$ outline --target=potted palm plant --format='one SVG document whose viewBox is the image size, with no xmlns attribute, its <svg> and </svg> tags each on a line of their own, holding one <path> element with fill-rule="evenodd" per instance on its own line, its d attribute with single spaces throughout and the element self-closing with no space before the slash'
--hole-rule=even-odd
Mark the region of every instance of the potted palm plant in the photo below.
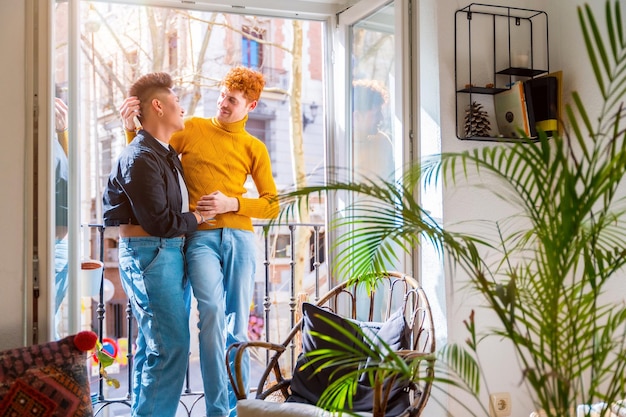
<svg viewBox="0 0 626 417">
<path fill-rule="evenodd" d="M 455 153 L 442 154 L 409 168 L 401 184 L 377 179 L 362 182 L 338 181 L 285 193 L 282 197 L 286 215 L 314 193 L 352 192 L 368 197 L 355 203 L 331 225 L 342 231 L 337 242 L 336 275 L 359 277 L 373 285 L 398 246 L 409 252 L 425 238 L 435 243 L 467 277 L 469 289 L 480 295 L 483 303 L 498 319 L 494 328 L 481 328 L 471 317 L 465 322 L 470 335 L 465 345 L 446 346 L 439 355 L 435 383 L 452 384 L 480 396 L 480 379 L 477 369 L 478 346 L 484 338 L 497 337 L 512 344 L 523 379 L 523 385 L 536 410 L 540 410 L 550 417 L 569 417 L 578 404 L 604 403 L 601 413 L 626 396 L 626 307 L 622 300 L 612 300 L 607 292 L 616 280 L 622 280 L 626 257 L 626 201 L 620 188 L 626 175 L 626 133 L 623 114 L 626 79 L 626 42 L 619 2 L 607 2 L 605 10 L 606 27 L 599 26 L 589 6 L 578 7 L 578 15 L 588 55 L 602 99 L 602 107 L 597 121 L 591 117 L 582 98 L 575 91 L 565 109 L 565 129 L 551 138 L 541 131 L 535 144 L 528 139 Z M 440 181 L 447 187 L 472 185 L 484 188 L 511 205 L 517 213 L 509 219 L 479 219 L 493 227 L 497 241 L 442 227 L 419 205 L 414 189 Z M 374 375 L 377 366 L 389 374 L 391 368 L 403 378 L 415 378 L 410 366 L 394 365 L 394 352 L 375 353 L 371 356 L 390 359 L 363 371 Z M 316 352 L 319 366 L 341 362 L 339 349 L 336 355 L 331 352 Z M 486 408 L 468 408 L 470 414 L 486 413 Z M 345 401 L 336 397 L 326 401 L 326 406 Z M 516 227 L 502 227 L 514 218 Z"/>
</svg>

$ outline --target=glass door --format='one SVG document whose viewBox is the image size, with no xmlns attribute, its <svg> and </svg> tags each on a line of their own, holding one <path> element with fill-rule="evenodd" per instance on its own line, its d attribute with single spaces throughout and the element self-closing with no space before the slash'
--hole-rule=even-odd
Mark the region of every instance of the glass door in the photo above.
<svg viewBox="0 0 626 417">
<path fill-rule="evenodd" d="M 341 84 L 346 92 L 345 101 L 337 113 L 342 115 L 343 123 L 338 123 L 336 165 L 348 168 L 350 180 L 358 182 L 371 181 L 396 181 L 401 179 L 403 166 L 411 157 L 413 144 L 410 140 L 413 121 L 410 117 L 412 87 L 409 55 L 411 40 L 410 27 L 407 20 L 410 15 L 409 2 L 401 0 L 372 2 L 360 2 L 340 15 L 338 33 L 338 47 L 345 57 L 344 62 L 335 65 L 336 82 Z M 403 257 L 396 262 L 386 265 L 387 269 L 414 274 L 411 257 Z M 346 204 L 360 203 L 363 197 L 345 196 Z M 402 250 L 395 251 L 402 257 Z"/>
</svg>

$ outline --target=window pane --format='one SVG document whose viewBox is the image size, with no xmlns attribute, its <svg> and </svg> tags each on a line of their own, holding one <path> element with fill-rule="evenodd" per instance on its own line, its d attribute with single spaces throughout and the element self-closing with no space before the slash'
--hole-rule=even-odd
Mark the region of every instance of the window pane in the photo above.
<svg viewBox="0 0 626 417">
<path fill-rule="evenodd" d="M 52 43 L 56 66 L 53 72 L 54 98 L 53 108 L 55 112 L 53 116 L 54 124 L 50 129 L 52 164 L 51 187 L 54 197 L 52 218 L 54 222 L 54 253 L 53 257 L 54 279 L 51 283 L 51 302 L 54 316 L 53 333 L 55 337 L 66 336 L 68 323 L 67 319 L 68 257 L 68 203 L 69 167 L 68 154 L 69 150 L 68 119 L 68 77 L 67 73 L 68 63 L 68 18 L 67 7 L 56 2 L 55 7 L 55 18 L 54 37 Z"/>
<path fill-rule="evenodd" d="M 351 64 L 350 76 L 351 94 L 350 107 L 352 112 L 350 125 L 352 150 L 351 161 L 353 179 L 358 182 L 366 180 L 394 180 L 402 161 L 396 158 L 402 148 L 401 135 L 393 130 L 397 124 L 392 123 L 394 113 L 396 74 L 396 37 L 394 21 L 395 6 L 393 2 L 384 6 L 365 18 L 352 25 L 350 32 Z M 407 270 L 399 265 L 388 265 L 387 268 L 393 270 Z M 359 197 L 359 203 L 364 201 L 364 197 Z"/>
<path fill-rule="evenodd" d="M 389 95 L 387 87 L 377 79 L 362 78 L 353 80 L 352 86 L 353 106 L 352 119 L 352 134 L 354 150 L 354 170 L 356 179 L 379 177 L 386 179 L 393 178 L 394 168 L 394 145 L 391 138 L 392 134 L 389 125 L 388 105 Z"/>
<path fill-rule="evenodd" d="M 395 42 L 393 29 L 394 5 L 390 4 L 380 9 L 370 16 L 354 25 L 351 32 L 353 65 L 351 73 L 352 87 L 352 98 L 351 102 L 352 114 L 353 167 L 356 178 L 377 176 L 387 179 L 391 178 L 395 169 L 394 158 L 394 133 L 392 129 L 390 112 L 393 101 L 395 66 Z"/>
<path fill-rule="evenodd" d="M 63 58 L 67 46 L 67 1 L 59 0 L 54 11 L 56 25 L 54 83 L 80 90 L 80 101 L 72 110 L 80 119 L 79 146 L 70 146 L 69 153 L 79 153 L 80 174 L 69 181 L 80 181 L 80 217 L 81 231 L 78 246 L 81 259 L 100 260 L 101 240 L 104 266 L 103 290 L 105 294 L 103 334 L 119 346 L 119 360 L 125 359 L 124 349 L 132 348 L 133 332 L 129 335 L 126 317 L 126 296 L 120 284 L 117 255 L 118 237 L 116 228 L 107 228 L 101 237 L 96 226 L 102 222 L 101 196 L 110 172 L 126 141 L 118 110 L 132 82 L 147 72 L 166 71 L 173 76 L 180 99 L 187 116 L 214 117 L 221 79 L 231 67 L 241 64 L 256 68 L 265 75 L 266 85 L 257 108 L 249 114 L 246 129 L 265 143 L 269 151 L 275 180 L 279 190 L 293 186 L 294 178 L 322 178 L 325 169 L 324 84 L 322 55 L 323 23 L 312 21 L 293 21 L 286 19 L 96 1 L 79 1 L 80 79 L 67 81 L 68 60 Z M 291 261 L 284 259 L 270 260 L 270 287 L 277 300 L 287 300 L 283 293 L 289 288 Z M 302 265 L 299 285 L 307 287 L 321 269 L 321 280 L 328 282 L 325 264 L 315 272 L 310 270 L 311 246 L 307 237 L 297 249 L 307 252 L 296 261 Z M 85 314 L 83 325 L 98 331 L 98 296 L 66 301 L 66 305 L 82 303 Z M 284 239 L 275 239 L 269 252 L 279 257 L 291 256 L 291 248 Z M 255 288 L 264 288 L 263 241 L 259 232 L 259 258 Z M 325 213 L 320 203 L 308 217 L 312 223 L 324 225 Z M 192 374 L 198 370 L 197 341 L 192 341 Z M 255 291 L 255 315 L 264 301 L 262 292 Z M 276 236 L 290 236 L 287 227 L 271 232 Z M 256 193 L 256 186 L 251 180 L 246 185 L 249 196 Z M 190 327 L 196 329 L 197 315 L 192 312 Z M 200 389 L 200 376 L 196 375 L 192 389 Z M 294 49 L 294 39 L 303 39 L 300 49 Z M 324 264 L 327 257 L 318 253 L 318 262 Z M 278 316 L 272 326 L 284 319 Z M 286 329 L 275 331 L 284 336 Z M 326 249 L 322 241 L 319 251 Z"/>
</svg>

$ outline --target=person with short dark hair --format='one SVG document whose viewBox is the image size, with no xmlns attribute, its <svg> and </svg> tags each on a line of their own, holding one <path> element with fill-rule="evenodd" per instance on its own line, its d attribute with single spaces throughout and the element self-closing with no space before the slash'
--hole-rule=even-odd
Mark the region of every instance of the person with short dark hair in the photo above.
<svg viewBox="0 0 626 417">
<path fill-rule="evenodd" d="M 360 79 L 354 81 L 352 87 L 353 119 L 354 167 L 355 174 L 357 179 L 365 178 L 374 179 L 392 180 L 395 169 L 393 144 L 390 138 L 381 128 L 383 121 L 383 109 L 388 101 L 388 92 L 382 84 L 376 80 Z"/>
<path fill-rule="evenodd" d="M 196 202 L 196 207 L 209 213 L 214 219 L 213 223 L 200 226 L 198 231 L 189 235 L 185 247 L 187 271 L 194 294 L 198 302 L 199 319 L 200 362 L 203 380 L 207 417 L 236 416 L 236 400 L 228 379 L 225 362 L 225 350 L 231 343 L 248 341 L 248 323 L 252 299 L 256 264 L 256 244 L 251 218 L 275 218 L 278 214 L 277 191 L 272 172 L 269 154 L 264 143 L 247 132 L 245 128 L 249 112 L 255 109 L 265 84 L 264 76 L 260 72 L 240 66 L 231 69 L 222 81 L 217 104 L 217 115 L 211 118 L 192 117 L 186 121 L 184 130 L 174 133 L 170 143 L 179 151 L 186 175 L 191 201 Z M 142 98 L 128 97 L 120 111 L 129 137 L 132 137 L 132 116 L 138 112 L 137 103 L 143 103 Z M 254 181 L 259 197 L 244 196 L 247 192 L 245 185 L 248 175 Z M 243 358 L 244 380 L 247 386 L 249 372 L 249 357 Z"/>
<path fill-rule="evenodd" d="M 142 126 L 133 140 L 122 152 L 110 175 L 103 197 L 105 227 L 119 227 L 119 269 L 123 288 L 129 298 L 138 326 L 133 368 L 131 416 L 136 417 L 173 417 L 176 413 L 186 373 L 190 339 L 189 330 L 190 287 L 185 275 L 184 248 L 185 236 L 197 230 L 199 224 L 204 224 L 209 214 L 196 211 L 189 211 L 188 193 L 181 164 L 176 151 L 169 144 L 172 134 L 184 128 L 184 111 L 180 106 L 178 96 L 174 93 L 172 80 L 168 73 L 150 73 L 139 78 L 130 88 L 130 94 L 141 99 L 141 111 L 138 117 Z"/>
<path fill-rule="evenodd" d="M 68 114 L 68 108 L 65 102 L 59 97 L 55 97 L 54 103 L 56 139 L 52 144 L 54 160 L 55 184 L 55 311 L 55 335 L 59 336 L 59 319 L 58 315 L 60 307 L 67 293 L 68 285 L 68 243 L 67 239 L 68 229 L 68 190 L 69 176 L 68 153 L 69 143 L 67 126 Z"/>
</svg>

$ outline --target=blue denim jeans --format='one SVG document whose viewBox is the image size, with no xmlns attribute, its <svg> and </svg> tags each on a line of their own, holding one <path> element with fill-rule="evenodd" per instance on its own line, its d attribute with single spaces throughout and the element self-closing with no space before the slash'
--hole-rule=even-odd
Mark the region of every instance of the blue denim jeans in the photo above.
<svg viewBox="0 0 626 417">
<path fill-rule="evenodd" d="M 251 304 L 256 262 L 255 255 L 256 250 L 253 231 L 224 228 L 212 230 L 201 230 L 188 235 L 185 250 L 188 276 L 198 305 L 199 317 L 199 343 L 200 361 L 205 397 L 207 417 L 236 416 L 236 401 L 229 382 L 225 365 L 225 348 L 231 344 L 248 340 L 247 332 Z M 245 357 L 243 376 L 246 387 L 249 379 L 249 357 Z"/>
<path fill-rule="evenodd" d="M 119 260 L 121 281 L 124 289 L 130 300 L 133 313 L 138 325 L 132 387 L 132 397 L 131 416 L 136 417 L 174 417 L 178 406 L 187 368 L 189 348 L 189 317 L 190 295 L 189 285 L 184 275 L 184 238 L 133 237 L 119 239 Z"/>
<path fill-rule="evenodd" d="M 55 313 L 58 312 L 60 306 L 67 292 L 68 286 L 68 243 L 67 238 L 55 240 Z"/>
</svg>

